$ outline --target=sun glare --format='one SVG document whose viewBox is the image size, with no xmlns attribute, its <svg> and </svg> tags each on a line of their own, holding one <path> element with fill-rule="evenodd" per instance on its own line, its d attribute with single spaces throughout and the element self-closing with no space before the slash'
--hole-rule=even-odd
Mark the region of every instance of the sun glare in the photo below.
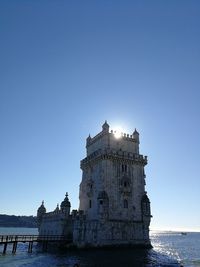
<svg viewBox="0 0 200 267">
<path fill-rule="evenodd" d="M 115 127 L 113 131 L 115 138 L 118 139 L 121 137 L 122 132 L 122 128 L 119 126 L 117 127 Z"/>
</svg>

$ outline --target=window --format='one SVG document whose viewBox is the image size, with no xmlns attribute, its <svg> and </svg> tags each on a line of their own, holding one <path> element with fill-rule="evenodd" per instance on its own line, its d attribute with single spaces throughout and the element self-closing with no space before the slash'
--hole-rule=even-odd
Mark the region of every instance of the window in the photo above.
<svg viewBox="0 0 200 267">
<path fill-rule="evenodd" d="M 122 166 L 121 170 L 122 168 L 122 172 L 127 172 L 127 165 L 122 164 L 121 168 Z"/>
<path fill-rule="evenodd" d="M 89 208 L 93 207 L 92 206 L 92 202 L 93 201 L 89 200 Z"/>
<path fill-rule="evenodd" d="M 125 198 L 124 201 L 124 208 L 128 208 L 128 202 Z"/>
<path fill-rule="evenodd" d="M 103 203 L 103 200 L 100 200 L 100 205 L 104 204 Z"/>
</svg>

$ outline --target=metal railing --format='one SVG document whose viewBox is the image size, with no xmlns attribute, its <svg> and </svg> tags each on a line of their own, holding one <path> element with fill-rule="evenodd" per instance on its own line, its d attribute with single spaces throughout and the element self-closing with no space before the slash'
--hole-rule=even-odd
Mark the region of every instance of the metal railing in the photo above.
<svg viewBox="0 0 200 267">
<path fill-rule="evenodd" d="M 71 241 L 71 239 L 66 237 L 67 236 L 61 235 L 0 235 L 0 244 L 6 243 L 21 242 L 35 242 L 52 241 Z"/>
</svg>

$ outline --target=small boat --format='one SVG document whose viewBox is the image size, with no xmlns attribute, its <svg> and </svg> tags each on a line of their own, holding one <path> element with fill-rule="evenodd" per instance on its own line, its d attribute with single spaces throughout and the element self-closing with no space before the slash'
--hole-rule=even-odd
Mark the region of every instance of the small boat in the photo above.
<svg viewBox="0 0 200 267">
<path fill-rule="evenodd" d="M 187 235 L 187 233 L 185 232 L 181 232 L 181 235 Z"/>
</svg>

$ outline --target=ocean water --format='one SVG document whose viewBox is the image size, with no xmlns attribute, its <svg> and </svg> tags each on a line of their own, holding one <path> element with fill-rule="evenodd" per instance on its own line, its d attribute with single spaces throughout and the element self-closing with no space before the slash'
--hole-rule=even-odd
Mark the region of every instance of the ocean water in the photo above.
<svg viewBox="0 0 200 267">
<path fill-rule="evenodd" d="M 0 267 L 73 267 L 76 263 L 81 267 L 141 267 L 177 267 L 181 265 L 185 267 L 195 267 L 200 266 L 200 233 L 187 233 L 187 235 L 182 235 L 178 232 L 161 232 L 153 231 L 151 234 L 151 241 L 154 249 L 145 250 L 141 249 L 124 249 L 76 250 L 64 252 L 42 252 L 40 247 L 35 244 L 32 253 L 28 253 L 28 244 L 19 242 L 15 256 L 11 252 L 12 246 L 8 246 L 6 255 L 2 255 L 3 247 L 4 246 L 0 245 Z M 23 228 L 0 228 L 0 234 L 37 234 L 37 229 Z"/>
</svg>

